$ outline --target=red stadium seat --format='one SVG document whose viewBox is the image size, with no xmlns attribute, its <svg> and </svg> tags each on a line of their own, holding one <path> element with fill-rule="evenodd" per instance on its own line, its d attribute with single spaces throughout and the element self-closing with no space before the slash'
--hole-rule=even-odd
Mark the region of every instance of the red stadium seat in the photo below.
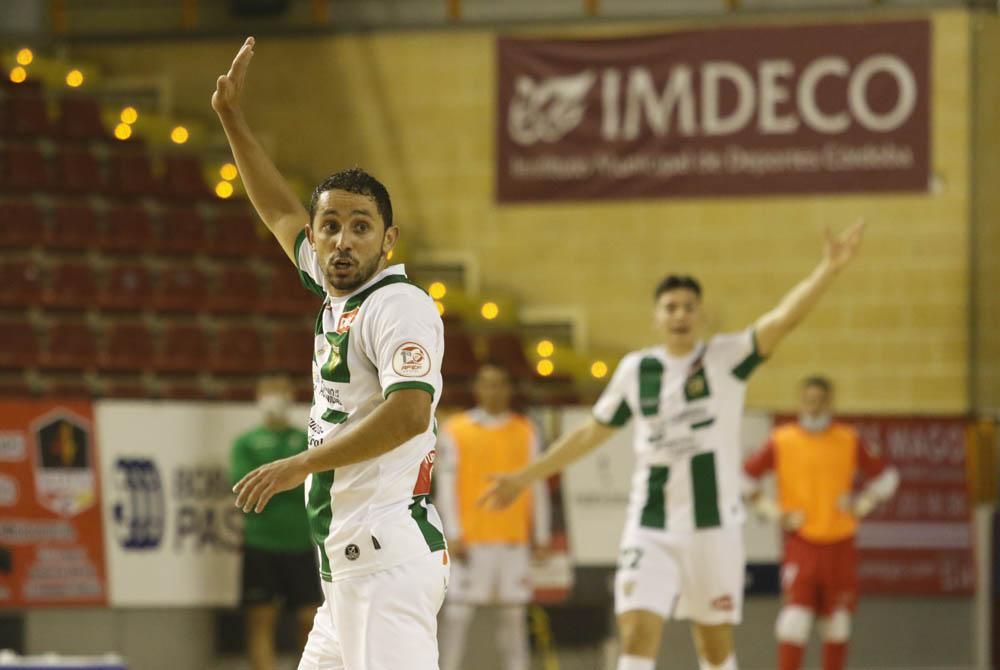
<svg viewBox="0 0 1000 670">
<path fill-rule="evenodd" d="M 51 323 L 47 328 L 46 346 L 42 351 L 39 361 L 40 368 L 50 370 L 84 370 L 96 368 L 97 358 L 97 340 L 92 330 L 82 320 L 64 320 Z"/>
<path fill-rule="evenodd" d="M 142 265 L 135 263 L 126 263 L 112 266 L 108 271 L 103 285 L 98 294 L 97 304 L 102 310 L 111 311 L 140 311 L 151 306 L 153 287 L 152 279 L 149 271 Z"/>
<path fill-rule="evenodd" d="M 152 395 L 141 377 L 132 376 L 125 378 L 114 378 L 112 379 L 102 378 L 103 387 L 101 391 L 100 395 L 107 398 L 127 399 L 134 398 L 145 398 Z"/>
<path fill-rule="evenodd" d="M 167 327 L 160 338 L 160 344 L 154 356 L 154 368 L 157 372 L 166 373 L 194 373 L 203 371 L 208 361 L 209 349 L 209 342 L 206 334 L 199 326 L 184 324 L 174 324 Z"/>
<path fill-rule="evenodd" d="M 218 395 L 219 399 L 234 402 L 250 402 L 255 400 L 256 396 L 256 382 L 251 380 L 239 379 L 226 381 L 222 386 Z"/>
<path fill-rule="evenodd" d="M 265 358 L 264 369 L 269 372 L 281 372 L 296 376 L 308 377 L 311 373 L 311 364 L 315 340 L 313 329 L 306 327 L 298 327 L 286 326 L 272 333 L 270 350 Z"/>
<path fill-rule="evenodd" d="M 247 375 L 256 376 L 262 372 L 264 361 L 262 340 L 259 332 L 252 327 L 241 325 L 231 325 L 219 330 L 216 334 L 215 345 L 211 353 L 210 370 L 215 373 L 242 376 Z"/>
<path fill-rule="evenodd" d="M 445 332 L 445 352 L 442 364 L 442 373 L 446 380 L 461 382 L 473 378 L 477 372 L 479 365 L 470 336 L 461 329 L 452 329 Z"/>
<path fill-rule="evenodd" d="M 24 88 L 8 98 L 5 107 L 3 126 L 2 130 L 4 135 L 20 139 L 44 137 L 50 135 L 52 130 L 52 125 L 49 119 L 46 100 L 39 89 Z"/>
<path fill-rule="evenodd" d="M 19 194 L 45 191 L 49 189 L 51 176 L 47 162 L 40 149 L 33 144 L 21 143 L 10 143 L 0 151 L 2 162 L 0 169 L 0 188 L 9 191 L 15 191 Z"/>
<path fill-rule="evenodd" d="M 44 220 L 40 209 L 29 200 L 8 200 L 0 203 L 0 248 L 7 249 L 26 249 L 40 244 L 44 238 Z"/>
<path fill-rule="evenodd" d="M 143 144 L 131 142 L 127 145 L 117 144 L 115 150 L 111 152 L 108 165 L 108 190 L 118 197 L 127 198 L 153 197 L 159 194 L 160 187 L 153 173 L 150 159 Z"/>
<path fill-rule="evenodd" d="M 25 398 L 33 395 L 34 390 L 24 373 L 21 372 L 0 374 L 0 397 L 9 398 Z"/>
<path fill-rule="evenodd" d="M 165 211 L 160 218 L 161 226 L 161 237 L 157 246 L 157 251 L 164 254 L 175 255 L 190 255 L 203 252 L 207 247 L 207 225 L 197 210 L 191 207 L 176 207 Z"/>
<path fill-rule="evenodd" d="M 196 312 L 202 310 L 205 306 L 207 286 L 207 279 L 202 272 L 186 264 L 170 265 L 162 271 L 156 283 L 152 298 L 152 305 L 157 310 L 167 312 Z"/>
<path fill-rule="evenodd" d="M 212 256 L 230 258 L 251 258 L 257 256 L 259 251 L 262 247 L 257 231 L 258 225 L 255 218 L 244 212 L 227 212 L 217 217 L 214 224 L 211 237 L 208 242 L 207 250 Z M 278 246 L 277 242 L 268 233 L 268 243 Z"/>
<path fill-rule="evenodd" d="M 0 369 L 9 370 L 21 370 L 37 366 L 40 349 L 39 337 L 32 325 L 24 321 L 0 320 L 0 336 L 2 336 L 3 344 L 0 348 Z"/>
<path fill-rule="evenodd" d="M 155 230 L 152 220 L 146 209 L 138 205 L 123 205 L 112 208 L 107 214 L 105 227 L 99 243 L 100 249 L 105 252 L 114 253 L 147 254 L 153 252 L 156 243 Z"/>
<path fill-rule="evenodd" d="M 210 190 L 204 178 L 200 160 L 196 155 L 174 154 L 166 157 L 164 161 L 165 171 L 164 171 L 162 192 L 164 196 L 173 199 L 187 201 L 194 199 L 208 200 L 215 199 L 214 193 Z"/>
<path fill-rule="evenodd" d="M 158 396 L 163 399 L 180 400 L 201 400 L 209 397 L 204 388 L 196 377 L 173 377 L 167 380 L 161 380 Z"/>
<path fill-rule="evenodd" d="M 488 358 L 503 366 L 511 375 L 515 379 L 532 379 L 536 377 L 535 371 L 525 356 L 522 341 L 519 335 L 513 332 L 491 333 L 487 339 L 487 351 Z"/>
<path fill-rule="evenodd" d="M 53 266 L 48 271 L 48 281 L 42 291 L 42 304 L 48 308 L 59 309 L 85 310 L 94 306 L 96 302 L 97 292 L 97 283 L 95 274 L 89 265 L 77 262 L 67 262 Z"/>
<path fill-rule="evenodd" d="M 63 139 L 84 141 L 97 140 L 109 140 L 110 137 L 105 128 L 101 116 L 100 106 L 97 100 L 88 96 L 78 95 L 66 95 L 59 102 L 60 113 L 57 124 L 57 135 Z"/>
<path fill-rule="evenodd" d="M 50 250 L 88 250 L 96 247 L 99 240 L 99 233 L 97 215 L 90 206 L 82 202 L 63 202 L 56 205 L 52 214 L 50 225 L 46 231 L 45 238 L 45 249 Z"/>
<path fill-rule="evenodd" d="M 140 372 L 150 369 L 154 355 L 154 344 L 153 335 L 149 328 L 140 322 L 121 322 L 113 325 L 106 330 L 102 338 L 103 345 L 97 356 L 98 369 L 102 372 Z"/>
<path fill-rule="evenodd" d="M 106 186 L 100 164 L 95 156 L 85 148 L 79 147 L 63 148 L 57 155 L 55 160 L 56 168 L 55 188 L 65 193 L 82 195 L 89 194 L 99 194 L 105 192 Z"/>
<path fill-rule="evenodd" d="M 88 398 L 95 394 L 95 390 L 84 376 L 77 374 L 69 377 L 61 376 L 49 377 L 43 381 L 44 394 L 48 397 L 65 399 Z"/>
<path fill-rule="evenodd" d="M 213 288 L 207 299 L 208 310 L 220 314 L 251 314 L 258 308 L 260 289 L 260 280 L 257 274 L 248 268 L 241 265 L 237 266 L 225 267 L 216 277 Z"/>
<path fill-rule="evenodd" d="M 41 296 L 41 271 L 36 262 L 24 260 L 1 260 L 0 265 L 0 308 L 26 308 L 39 305 Z"/>
<path fill-rule="evenodd" d="M 266 313 L 278 315 L 296 315 L 315 316 L 322 304 L 322 299 L 302 286 L 297 271 L 289 263 L 275 268 L 270 277 L 270 289 L 267 295 L 261 302 L 261 306 Z"/>
</svg>

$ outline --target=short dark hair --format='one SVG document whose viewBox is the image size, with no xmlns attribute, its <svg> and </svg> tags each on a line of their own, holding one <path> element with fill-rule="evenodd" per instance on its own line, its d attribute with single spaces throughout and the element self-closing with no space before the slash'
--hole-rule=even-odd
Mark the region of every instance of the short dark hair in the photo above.
<svg viewBox="0 0 1000 670">
<path fill-rule="evenodd" d="M 390 197 L 387 189 L 377 178 L 359 167 L 354 167 L 331 174 L 315 188 L 311 196 L 309 208 L 310 223 L 314 217 L 318 200 L 322 193 L 333 190 L 340 190 L 373 198 L 386 229 L 390 228 L 393 224 L 393 215 Z"/>
<path fill-rule="evenodd" d="M 657 285 L 654 296 L 654 300 L 658 300 L 663 293 L 679 289 L 684 289 L 689 290 L 695 293 L 700 300 L 702 296 L 702 291 L 700 283 L 693 277 L 689 275 L 677 275 L 671 274 L 666 277 Z"/>
<path fill-rule="evenodd" d="M 829 395 L 833 390 L 833 382 L 827 377 L 818 374 L 806 377 L 802 383 L 803 390 L 812 387 L 820 389 Z"/>
</svg>

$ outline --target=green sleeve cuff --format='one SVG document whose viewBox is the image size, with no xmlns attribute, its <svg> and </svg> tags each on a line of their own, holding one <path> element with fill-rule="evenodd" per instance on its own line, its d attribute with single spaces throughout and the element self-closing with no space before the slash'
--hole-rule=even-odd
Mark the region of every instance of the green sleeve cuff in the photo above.
<svg viewBox="0 0 1000 670">
<path fill-rule="evenodd" d="M 610 420 L 605 420 L 595 414 L 593 414 L 595 420 L 599 423 L 606 426 L 618 428 L 627 424 L 632 415 L 631 409 L 625 400 L 623 399 Z"/>
<path fill-rule="evenodd" d="M 294 249 L 295 264 L 299 274 L 300 281 L 306 289 L 320 297 L 326 297 L 326 290 L 321 286 L 310 276 L 308 272 L 301 267 L 299 259 L 299 252 L 302 245 L 306 238 L 306 233 L 304 228 L 299 233 L 295 240 Z"/>
<path fill-rule="evenodd" d="M 384 397 L 386 398 L 396 391 L 407 389 L 417 389 L 422 390 L 430 394 L 433 400 L 436 393 L 434 387 L 426 382 L 413 381 L 411 382 L 399 382 L 391 385 L 384 390 Z"/>
</svg>

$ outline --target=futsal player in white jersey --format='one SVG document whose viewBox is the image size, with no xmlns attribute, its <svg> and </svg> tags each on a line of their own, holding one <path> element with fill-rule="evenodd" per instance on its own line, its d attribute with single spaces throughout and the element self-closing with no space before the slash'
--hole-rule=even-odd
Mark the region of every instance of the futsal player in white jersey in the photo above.
<svg viewBox="0 0 1000 670">
<path fill-rule="evenodd" d="M 318 610 L 299 666 L 300 670 L 436 670 L 438 666 L 436 618 L 446 591 L 449 566 L 440 518 L 429 500 L 435 443 L 433 413 L 441 392 L 443 325 L 431 298 L 407 280 L 403 266 L 386 263 L 398 237 L 388 192 L 374 177 L 357 168 L 333 174 L 315 189 L 307 212 L 252 135 L 240 111 L 240 98 L 255 41 L 251 37 L 239 51 L 229 72 L 218 80 L 212 104 L 221 121 L 252 204 L 297 268 L 304 286 L 323 300 L 314 329 L 313 375 L 314 397 L 309 422 L 309 450 L 259 467 L 236 484 L 237 506 L 260 512 L 275 494 L 305 483 L 307 513 L 318 552 L 325 602 Z M 254 234 L 249 229 L 226 234 Z"/>
<path fill-rule="evenodd" d="M 655 290 L 654 320 L 663 344 L 625 355 L 595 407 L 590 420 L 561 438 L 535 462 L 514 474 L 498 476 L 481 502 L 495 506 L 507 506 L 534 482 L 557 473 L 604 442 L 618 428 L 634 420 L 636 465 L 615 583 L 615 604 L 621 647 L 617 670 L 653 670 L 659 648 L 663 622 L 668 618 L 691 619 L 701 670 L 736 670 L 731 626 L 740 622 L 745 564 L 742 531 L 740 428 L 747 378 L 814 306 L 842 268 L 857 254 L 865 225 L 860 222 L 837 237 L 827 236 L 823 257 L 816 269 L 785 296 L 779 304 L 742 332 L 699 339 L 702 309 L 701 287 L 692 277 L 668 276 Z"/>
</svg>

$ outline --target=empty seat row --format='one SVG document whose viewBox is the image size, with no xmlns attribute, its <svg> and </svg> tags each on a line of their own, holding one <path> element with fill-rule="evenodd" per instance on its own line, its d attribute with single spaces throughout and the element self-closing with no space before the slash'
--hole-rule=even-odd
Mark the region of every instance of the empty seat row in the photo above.
<svg viewBox="0 0 1000 670">
<path fill-rule="evenodd" d="M 145 311 L 166 312 L 209 312 L 221 314 L 311 315 L 320 307 L 320 300 L 301 286 L 298 275 L 290 265 L 263 275 L 241 265 L 229 265 L 217 272 L 208 274 L 189 264 L 175 263 L 155 273 L 141 263 L 129 262 L 114 264 L 99 273 L 85 263 L 73 261 L 41 267 L 27 260 L 0 260 L 0 309 L 40 307 L 49 309 L 94 310 L 109 312 Z"/>
<path fill-rule="evenodd" d="M 287 262 L 279 244 L 269 235 L 265 235 L 252 216 L 242 207 L 225 208 L 211 223 L 205 220 L 197 208 L 180 206 L 163 209 L 155 218 L 147 208 L 137 204 L 119 204 L 102 211 L 83 201 L 60 201 L 53 206 L 48 217 L 38 205 L 28 199 L 0 201 L 0 249 L 26 249 L 37 247 L 55 251 L 98 250 L 107 254 L 136 254 L 189 255 L 203 253 L 222 258 L 256 257 Z"/>
<path fill-rule="evenodd" d="M 233 325 L 210 331 L 192 323 L 171 323 L 159 333 L 140 322 L 121 322 L 99 333 L 82 320 L 68 319 L 51 322 L 40 330 L 24 320 L 0 320 L 0 332 L 4 333 L 5 345 L 0 351 L 0 370 L 21 370 L 32 368 L 53 371 L 93 371 L 105 373 L 141 372 L 176 373 L 194 373 L 207 372 L 238 376 L 254 376 L 271 371 L 309 375 L 313 335 L 306 327 L 288 327 L 268 333 L 252 327 Z"/>
<path fill-rule="evenodd" d="M 73 141 L 107 141 L 111 139 L 102 121 L 100 103 L 92 97 L 82 94 L 65 94 L 56 100 L 57 114 L 53 120 L 49 114 L 49 101 L 38 86 L 27 84 L 4 87 L 5 94 L 0 99 L 0 135 L 10 137 L 50 137 Z"/>
<path fill-rule="evenodd" d="M 31 193 L 45 193 L 111 196 L 121 198 L 161 198 L 169 200 L 192 200 L 209 201 L 218 199 L 206 182 L 200 159 L 196 155 L 177 153 L 164 155 L 162 179 L 154 174 L 151 158 L 141 146 L 116 146 L 105 163 L 86 147 L 60 147 L 51 158 L 35 142 L 9 141 L 0 148 L 0 191 L 24 194 Z"/>
</svg>

